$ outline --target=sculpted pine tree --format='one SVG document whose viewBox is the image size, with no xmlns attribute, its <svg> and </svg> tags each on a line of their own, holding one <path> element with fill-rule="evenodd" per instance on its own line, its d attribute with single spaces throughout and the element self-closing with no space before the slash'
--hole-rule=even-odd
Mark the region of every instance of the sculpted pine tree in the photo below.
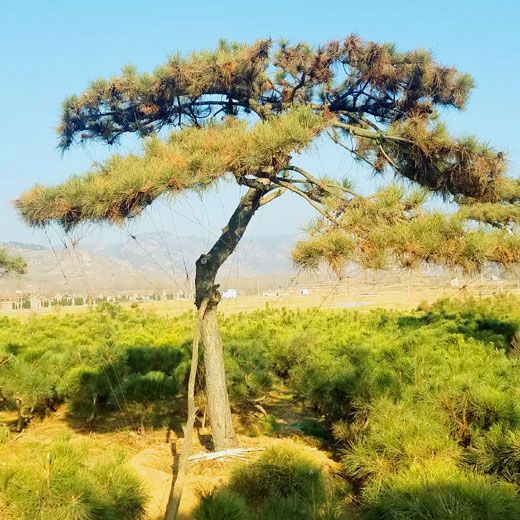
<svg viewBox="0 0 520 520">
<path fill-rule="evenodd" d="M 310 269 L 325 261 L 339 273 L 349 260 L 371 268 L 381 268 L 391 262 L 411 267 L 431 262 L 474 270 L 489 262 L 508 266 L 520 260 L 520 239 L 516 232 L 520 213 L 520 182 L 505 176 L 505 156 L 473 138 L 453 138 L 438 119 L 442 108 L 463 109 L 473 84 L 470 76 L 436 63 L 428 51 L 398 52 L 393 45 L 365 42 L 352 36 L 315 48 L 303 43 L 293 45 L 262 40 L 249 45 L 221 43 L 216 49 L 183 57 L 175 55 L 151 74 L 139 74 L 129 66 L 119 76 L 94 82 L 80 95 L 65 100 L 59 132 L 61 149 L 92 140 L 113 144 L 125 133 L 134 133 L 143 138 L 142 154 L 114 155 L 99 167 L 51 188 L 38 185 L 15 201 L 26 222 L 36 227 L 56 222 L 68 230 L 85 221 L 119 223 L 137 215 L 158 198 L 193 190 L 201 191 L 226 177 L 248 188 L 215 245 L 196 262 L 196 304 L 200 313 L 208 405 L 215 448 L 220 451 L 233 445 L 235 438 L 226 385 L 222 345 L 216 318 L 220 296 L 215 279 L 219 269 L 236 247 L 256 210 L 289 191 L 299 196 L 318 211 L 318 219 L 310 229 L 308 239 L 296 245 L 293 255 L 294 262 Z M 334 178 L 318 177 L 298 166 L 298 154 L 319 138 L 328 139 L 368 165 L 367 173 L 392 172 L 403 181 L 366 196 L 356 193 L 347 182 Z M 432 192 L 453 203 L 449 212 L 429 212 L 425 203 Z M 155 134 L 169 126 L 173 129 L 164 139 Z"/>
</svg>

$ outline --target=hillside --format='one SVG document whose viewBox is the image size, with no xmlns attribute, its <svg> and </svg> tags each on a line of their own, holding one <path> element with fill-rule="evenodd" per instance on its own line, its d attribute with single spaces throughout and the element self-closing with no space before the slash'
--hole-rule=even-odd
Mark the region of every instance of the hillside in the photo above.
<svg viewBox="0 0 520 520">
<path fill-rule="evenodd" d="M 0 292 L 20 290 L 25 292 L 46 293 L 79 291 L 83 292 L 148 290 L 158 288 L 175 290 L 185 282 L 187 275 L 192 276 L 196 259 L 211 247 L 210 241 L 195 236 L 181 237 L 166 233 L 145 233 L 123 241 L 104 244 L 79 244 L 65 248 L 63 244 L 56 244 L 52 247 L 35 244 L 9 243 L 5 244 L 11 252 L 23 256 L 29 264 L 28 275 L 19 279 L 0 280 Z M 258 236 L 244 241 L 224 265 L 220 275 L 221 281 L 231 277 L 240 279 L 271 275 L 287 275 L 292 269 L 289 251 L 296 240 L 295 235 L 283 236 Z"/>
</svg>

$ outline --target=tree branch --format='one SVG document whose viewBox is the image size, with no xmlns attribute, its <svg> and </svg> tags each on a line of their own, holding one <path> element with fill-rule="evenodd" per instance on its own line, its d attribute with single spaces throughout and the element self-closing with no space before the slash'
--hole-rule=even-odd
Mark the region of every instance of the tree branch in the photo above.
<svg viewBox="0 0 520 520">
<path fill-rule="evenodd" d="M 285 170 L 290 170 L 300 174 L 307 179 L 310 183 L 315 185 L 329 192 L 329 193 L 333 193 L 335 187 L 344 192 L 356 197 L 360 197 L 360 195 L 351 190 L 344 187 L 339 184 L 330 184 L 318 179 L 311 174 L 305 170 L 297 166 L 289 165 Z"/>
<path fill-rule="evenodd" d="M 333 142 L 346 150 L 353 155 L 362 160 L 366 163 L 372 168 L 375 169 L 374 164 L 372 163 L 367 159 L 361 155 L 357 153 L 346 145 L 338 138 L 333 134 L 332 134 L 327 131 L 326 134 L 330 137 Z"/>
<path fill-rule="evenodd" d="M 357 127 L 357 126 L 344 123 L 337 121 L 333 121 L 330 126 L 346 130 L 349 134 L 364 138 L 381 141 L 382 140 L 387 140 L 400 142 L 404 142 L 410 144 L 414 144 L 411 140 L 404 138 L 390 135 L 380 131 L 381 132 L 372 131 Z"/>
<path fill-rule="evenodd" d="M 260 201 L 260 206 L 263 206 L 268 203 L 282 195 L 286 190 L 286 188 L 281 188 L 279 189 L 274 191 L 269 194 L 264 196 Z"/>
<path fill-rule="evenodd" d="M 328 220 L 337 225 L 339 225 L 338 220 L 332 216 L 326 211 L 316 202 L 311 198 L 303 191 L 297 188 L 288 182 L 284 181 L 280 179 L 274 180 L 274 182 L 298 195 L 303 198 L 310 204 L 321 214 Z"/>
</svg>

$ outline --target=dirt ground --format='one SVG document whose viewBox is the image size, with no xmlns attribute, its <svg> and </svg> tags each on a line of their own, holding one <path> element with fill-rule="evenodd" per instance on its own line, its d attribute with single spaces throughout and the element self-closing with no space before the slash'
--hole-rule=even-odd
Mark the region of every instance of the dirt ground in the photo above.
<svg viewBox="0 0 520 520">
<path fill-rule="evenodd" d="M 190 463 L 180 508 L 180 520 L 188 520 L 199 499 L 199 493 L 225 484 L 234 466 L 259 456 L 266 448 L 280 444 L 293 445 L 318 462 L 323 468 L 332 473 L 339 469 L 324 441 L 308 432 L 319 430 L 321 418 L 313 415 L 295 402 L 290 394 L 283 389 L 278 389 L 265 397 L 260 408 L 253 407 L 249 410 L 242 410 L 234 415 L 238 447 L 252 450 L 235 457 L 224 457 L 213 460 L 201 460 Z M 75 437 L 87 437 L 92 441 L 93 449 L 101 453 L 109 447 L 117 446 L 124 449 L 128 458 L 126 463 L 139 477 L 150 498 L 146 507 L 146 520 L 162 520 L 169 494 L 172 478 L 172 465 L 175 453 L 179 453 L 182 446 L 182 438 L 165 429 L 149 430 L 140 433 L 117 425 L 121 418 L 116 416 L 102 418 L 97 425 L 88 425 L 74 421 L 68 414 L 66 406 L 62 406 L 54 413 L 43 419 L 34 419 L 21 435 L 13 434 L 0 451 L 7 450 L 11 453 L 23 449 L 25 444 L 33 446 L 39 443 L 45 445 L 53 439 L 69 435 Z M 197 426 L 191 451 L 192 455 L 202 455 L 211 451 L 208 441 L 210 437 L 210 428 L 203 429 Z M 266 413 L 277 423 L 271 435 L 260 434 L 254 429 L 255 421 L 261 421 Z M 16 418 L 14 412 L 0 412 L 0 423 L 14 424 Z"/>
<path fill-rule="evenodd" d="M 234 457 L 224 457 L 216 460 L 192 462 L 189 468 L 180 507 L 179 516 L 181 520 L 188 520 L 199 499 L 197 494 L 224 485 L 228 479 L 231 470 L 238 464 L 242 464 L 244 460 L 253 460 L 261 454 L 266 448 L 282 444 L 296 446 L 298 450 L 307 454 L 319 463 L 322 467 L 331 471 L 337 470 L 337 463 L 332 460 L 327 453 L 308 443 L 302 437 L 276 438 L 263 436 L 255 437 L 250 437 L 238 435 L 238 446 L 242 448 L 252 448 L 256 451 L 245 452 L 240 458 Z M 163 444 L 142 450 L 129 460 L 127 464 L 138 474 L 151 497 L 147 505 L 147 520 L 160 520 L 165 510 L 171 484 L 171 453 L 169 444 Z M 205 447 L 196 442 L 193 447 L 192 455 L 208 453 Z"/>
</svg>

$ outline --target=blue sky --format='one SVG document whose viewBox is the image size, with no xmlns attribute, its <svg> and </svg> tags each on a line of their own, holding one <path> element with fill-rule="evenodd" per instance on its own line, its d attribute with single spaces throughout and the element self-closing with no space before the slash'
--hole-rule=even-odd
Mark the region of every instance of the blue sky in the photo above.
<svg viewBox="0 0 520 520">
<path fill-rule="evenodd" d="M 355 32 L 365 39 L 395 42 L 401 50 L 420 47 L 432 50 L 438 61 L 471 73 L 478 84 L 464 113 L 450 112 L 445 115 L 454 133 L 474 134 L 506 151 L 513 176 L 520 176 L 520 104 L 516 98 L 520 79 L 520 38 L 519 34 L 520 8 L 516 1 L 378 1 L 373 2 L 266 0 L 260 3 L 231 1 L 91 0 L 87 2 L 64 0 L 2 0 L 0 8 L 0 112 L 4 118 L 0 128 L 0 241 L 47 242 L 46 236 L 23 225 L 9 204 L 19 193 L 37 183 L 57 183 L 72 173 L 79 173 L 114 150 L 103 146 L 78 147 L 62 156 L 57 150 L 54 129 L 58 120 L 61 102 L 69 94 L 79 92 L 93 79 L 114 74 L 126 63 L 133 63 L 142 71 L 151 70 L 170 53 L 212 47 L 220 37 L 238 41 L 248 41 L 267 36 L 319 43 Z M 133 232 L 165 230 L 184 235 L 199 235 L 210 239 L 224 223 L 239 197 L 239 187 L 225 184 L 202 200 L 194 195 L 175 202 L 160 202 L 129 229 Z M 298 232 L 313 215 L 303 202 L 284 197 L 264 208 L 255 218 L 249 234 L 282 234 Z M 314 149 L 304 161 L 317 172 L 348 173 L 358 186 L 367 189 L 372 181 L 360 166 L 354 165 L 339 151 L 327 147 Z M 121 232 L 95 228 L 85 229 L 86 241 L 111 240 Z"/>
</svg>

